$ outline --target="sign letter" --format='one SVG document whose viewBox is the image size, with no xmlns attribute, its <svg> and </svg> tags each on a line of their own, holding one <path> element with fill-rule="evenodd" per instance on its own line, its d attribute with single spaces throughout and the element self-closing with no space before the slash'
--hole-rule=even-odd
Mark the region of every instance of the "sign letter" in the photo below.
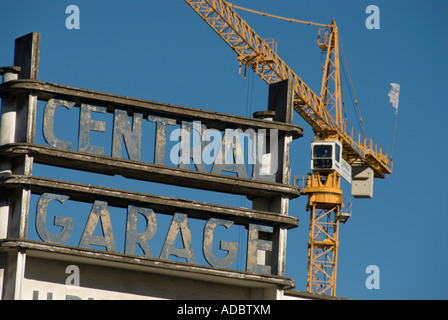
<svg viewBox="0 0 448 320">
<path fill-rule="evenodd" d="M 222 171 L 232 172 L 236 173 L 238 177 L 247 178 L 246 168 L 244 162 L 244 153 L 241 146 L 239 135 L 242 132 L 241 129 L 226 129 L 225 134 L 221 142 L 221 146 L 218 151 L 214 164 L 212 168 L 212 173 L 221 174 Z M 234 159 L 234 163 L 229 159 L 233 154 Z M 233 150 L 231 154 L 227 151 L 230 149 Z"/>
<path fill-rule="evenodd" d="M 278 161 L 278 144 L 279 138 L 277 129 L 270 130 L 269 134 L 266 133 L 266 129 L 259 129 L 258 133 L 254 134 L 254 138 L 253 139 L 254 143 L 253 148 L 254 163 L 253 170 L 253 178 L 259 180 L 275 182 L 279 164 Z"/>
<path fill-rule="evenodd" d="M 133 123 L 132 129 L 129 121 L 127 111 L 122 109 L 117 108 L 114 113 L 114 117 L 112 151 L 112 157 L 122 158 L 122 138 L 124 140 L 128 155 L 130 160 L 135 160 L 140 161 L 141 151 L 142 127 L 142 121 L 143 115 L 140 113 L 134 112 Z"/>
<path fill-rule="evenodd" d="M 187 263 L 196 264 L 196 260 L 191 241 L 191 233 L 188 222 L 188 218 L 186 214 L 176 213 L 173 218 L 164 244 L 160 255 L 160 259 L 168 259 L 170 255 L 173 255 L 180 258 L 185 258 L 187 261 Z M 181 234 L 181 237 L 184 247 L 183 249 L 175 248 L 174 246 L 179 230 Z"/>
<path fill-rule="evenodd" d="M 148 243 L 148 242 L 154 235 L 156 231 L 157 227 L 157 221 L 155 212 L 151 209 L 132 205 L 128 205 L 128 209 L 127 224 L 126 228 L 125 253 L 135 255 L 136 244 L 138 244 L 144 253 L 145 257 L 153 257 L 153 255 Z M 145 230 L 141 233 L 137 233 L 137 226 L 138 214 L 143 215 L 146 220 L 147 225 Z"/>
<path fill-rule="evenodd" d="M 154 164 L 160 164 L 165 165 L 165 157 L 166 135 L 166 125 L 172 125 L 172 126 L 176 125 L 176 120 L 174 119 L 155 116 L 149 114 L 148 119 L 149 121 L 156 122 L 156 134 L 155 151 L 155 155 Z"/>
<path fill-rule="evenodd" d="M 106 108 L 101 106 L 95 106 L 84 104 L 82 104 L 80 112 L 79 135 L 79 151 L 81 151 L 103 155 L 104 153 L 104 147 L 90 145 L 90 131 L 105 132 L 105 122 L 101 121 L 91 120 L 91 112 L 106 113 Z"/>
<path fill-rule="evenodd" d="M 204 132 L 208 129 L 198 121 L 191 122 L 182 121 L 181 130 L 182 130 L 181 139 L 181 157 L 180 155 L 182 161 L 179 162 L 179 168 L 184 168 L 189 169 L 191 160 L 192 159 L 195 166 L 198 171 L 207 172 L 206 166 L 202 162 L 202 150 L 205 145 L 202 140 L 202 132 Z M 190 144 L 190 140 L 193 142 L 193 146 L 189 148 L 185 148 L 186 144 Z"/>
<path fill-rule="evenodd" d="M 247 257 L 247 271 L 267 274 L 271 274 L 271 267 L 267 265 L 262 265 L 258 264 L 257 260 L 258 254 L 258 250 L 272 251 L 272 241 L 262 240 L 259 239 L 258 235 L 258 231 L 270 233 L 273 233 L 273 227 L 259 224 L 254 224 L 250 223 L 248 232 Z"/>
<path fill-rule="evenodd" d="M 73 231 L 73 218 L 57 216 L 54 217 L 54 225 L 57 226 L 62 227 L 62 230 L 57 234 L 51 234 L 47 228 L 47 212 L 48 206 L 50 201 L 56 200 L 62 204 L 70 197 L 62 194 L 52 193 L 44 193 L 39 199 L 37 206 L 36 219 L 36 229 L 39 236 L 43 241 L 47 242 L 51 242 L 63 244 L 65 242 L 69 239 Z"/>
<path fill-rule="evenodd" d="M 75 103 L 62 100 L 50 99 L 45 106 L 44 110 L 43 127 L 43 134 L 44 138 L 49 145 L 56 147 L 65 149 L 69 149 L 72 147 L 72 143 L 68 141 L 61 140 L 55 137 L 54 130 L 54 117 L 56 108 L 60 106 L 64 106 L 65 108 L 70 109 L 75 105 Z"/>
<path fill-rule="evenodd" d="M 213 164 L 221 146 L 222 137 L 221 132 L 215 129 L 208 129 L 202 133 L 202 139 L 201 139 L 203 144 L 202 157 L 203 162 L 208 165 L 212 165 Z"/>
<path fill-rule="evenodd" d="M 94 203 L 87 222 L 80 241 L 79 246 L 82 247 L 89 248 L 90 245 L 102 246 L 107 248 L 107 251 L 117 252 L 112 227 L 108 206 L 107 202 L 103 201 L 96 200 Z M 101 223 L 103 236 L 93 235 L 98 223 L 101 219 Z"/>
<path fill-rule="evenodd" d="M 237 257 L 238 251 L 238 243 L 225 241 L 220 240 L 220 249 L 228 252 L 224 258 L 218 258 L 214 255 L 213 250 L 213 244 L 214 232 L 215 228 L 219 225 L 223 225 L 228 229 L 233 223 L 233 221 L 214 218 L 209 219 L 204 228 L 203 252 L 206 259 L 212 267 L 226 268 L 230 267 L 235 261 Z"/>
</svg>

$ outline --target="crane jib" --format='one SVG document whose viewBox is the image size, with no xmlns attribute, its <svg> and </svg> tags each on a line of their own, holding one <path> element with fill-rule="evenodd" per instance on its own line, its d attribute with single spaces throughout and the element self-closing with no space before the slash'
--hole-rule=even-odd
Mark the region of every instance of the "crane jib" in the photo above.
<svg viewBox="0 0 448 320">
<path fill-rule="evenodd" d="M 337 99 L 340 94 L 334 95 L 327 90 L 323 90 L 324 94 L 320 97 L 308 87 L 263 39 L 234 11 L 233 6 L 222 0 L 184 0 L 238 55 L 239 63 L 250 67 L 268 84 L 287 79 L 294 79 L 295 102 L 293 107 L 305 121 L 311 125 L 315 133 L 321 133 L 325 136 L 335 133 L 344 143 L 348 147 L 344 151 L 344 158 L 350 158 L 352 162 L 362 162 L 370 166 L 376 172 L 375 176 L 383 178 L 387 174 L 392 174 L 392 158 L 372 140 L 345 128 L 346 120 L 340 111 L 340 103 Z M 327 51 L 326 76 L 323 80 L 323 87 L 327 87 L 325 81 L 334 80 L 340 78 L 337 28 L 334 19 L 330 25 L 322 25 L 331 29 L 327 44 L 319 44 Z M 329 98 L 335 100 L 328 103 Z"/>
</svg>

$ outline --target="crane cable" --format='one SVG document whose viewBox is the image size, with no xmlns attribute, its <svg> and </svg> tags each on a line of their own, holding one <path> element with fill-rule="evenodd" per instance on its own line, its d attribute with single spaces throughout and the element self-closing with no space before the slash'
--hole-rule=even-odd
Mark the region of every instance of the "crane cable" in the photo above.
<svg viewBox="0 0 448 320">
<path fill-rule="evenodd" d="M 291 22 L 301 23 L 303 24 L 330 28 L 333 26 L 329 24 L 324 24 L 307 21 L 300 20 L 273 15 L 268 13 L 242 7 L 227 2 L 227 4 L 230 8 L 234 8 L 264 16 L 283 20 Z M 353 95 L 355 100 L 355 103 L 359 117 L 360 126 L 362 131 L 362 135 L 363 134 L 365 138 L 367 136 L 365 130 L 363 122 L 356 97 L 347 64 L 340 39 L 338 36 L 339 43 L 341 47 L 341 51 L 346 68 Z"/>
<path fill-rule="evenodd" d="M 228 2 L 227 1 L 227 5 L 232 8 L 234 8 L 253 13 L 258 14 L 264 16 L 275 18 L 291 22 L 295 22 L 310 25 L 312 25 L 324 27 L 331 27 L 331 25 L 327 24 L 323 24 L 306 21 L 289 18 L 287 18 L 275 15 L 246 8 L 234 5 Z"/>
<path fill-rule="evenodd" d="M 356 101 L 354 101 L 356 106 L 359 117 L 360 125 L 361 123 L 362 132 L 364 135 L 365 138 L 367 136 L 365 130 L 365 129 L 361 115 L 358 103 L 356 96 L 351 78 L 346 60 L 342 45 L 342 43 L 339 37 L 338 37 L 340 48 L 341 46 L 341 51 L 343 58 L 345 66 L 349 80 L 354 99 Z"/>
</svg>

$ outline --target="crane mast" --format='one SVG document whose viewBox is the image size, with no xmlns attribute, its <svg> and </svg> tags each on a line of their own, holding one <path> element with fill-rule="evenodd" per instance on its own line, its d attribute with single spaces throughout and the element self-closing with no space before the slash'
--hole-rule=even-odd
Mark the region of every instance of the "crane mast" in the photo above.
<svg viewBox="0 0 448 320">
<path fill-rule="evenodd" d="M 323 66 L 320 95 L 316 94 L 277 54 L 275 48 L 267 41 L 262 39 L 232 8 L 237 8 L 267 16 L 279 17 L 235 6 L 222 0 L 184 0 L 236 53 L 241 72 L 241 66 L 249 67 L 268 84 L 292 78 L 294 85 L 294 110 L 312 127 L 318 148 L 331 150 L 337 156 L 336 150 L 340 150 L 340 157 L 352 167 L 371 168 L 375 177 L 383 178 L 392 172 L 392 160 L 387 153 L 372 140 L 355 130 L 342 113 L 338 30 L 334 18 L 330 24 L 321 24 L 295 20 L 297 22 L 324 27 L 318 31 L 317 45 L 324 51 L 326 57 Z M 344 205 L 340 186 L 341 176 L 339 172 L 318 166 L 319 161 L 329 161 L 318 159 L 312 173 L 302 180 L 300 185 L 301 193 L 308 196 L 307 208 L 310 212 L 310 231 L 308 251 L 307 291 L 320 294 L 336 295 L 336 281 L 339 223 L 341 219 L 341 210 Z M 334 147 L 329 149 L 329 144 Z"/>
</svg>

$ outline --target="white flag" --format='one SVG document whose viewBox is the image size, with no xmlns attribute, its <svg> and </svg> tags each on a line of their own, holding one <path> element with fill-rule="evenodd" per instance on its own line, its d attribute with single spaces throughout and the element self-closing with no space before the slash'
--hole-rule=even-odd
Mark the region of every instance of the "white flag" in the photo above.
<svg viewBox="0 0 448 320">
<path fill-rule="evenodd" d="M 396 83 L 391 83 L 392 88 L 391 89 L 388 95 L 389 96 L 389 100 L 393 107 L 398 110 L 399 98 L 400 89 L 400 85 Z"/>
</svg>

